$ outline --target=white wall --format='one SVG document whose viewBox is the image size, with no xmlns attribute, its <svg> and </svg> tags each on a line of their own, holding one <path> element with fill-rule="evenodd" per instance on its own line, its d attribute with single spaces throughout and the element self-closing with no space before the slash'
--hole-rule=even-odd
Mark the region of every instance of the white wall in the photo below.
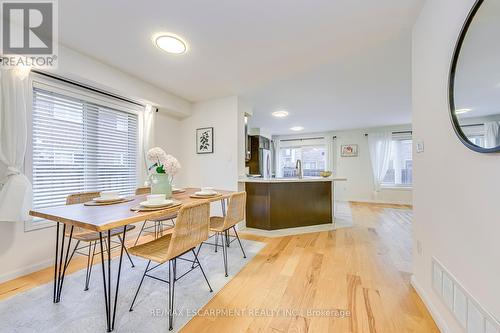
<svg viewBox="0 0 500 333">
<path fill-rule="evenodd" d="M 385 188 L 375 192 L 367 137 L 363 134 L 380 131 L 396 131 L 411 130 L 411 125 L 396 126 L 341 131 L 335 131 L 323 133 L 301 134 L 302 135 L 274 137 L 275 139 L 280 138 L 315 137 L 323 136 L 328 140 L 332 140 L 333 136 L 337 138 L 333 141 L 332 148 L 333 158 L 331 159 L 334 164 L 328 168 L 333 170 L 335 177 L 346 177 L 348 181 L 338 182 L 335 183 L 335 200 L 403 204 L 412 204 L 412 190 L 407 188 Z M 358 157 L 341 157 L 340 150 L 342 145 L 347 144 L 358 144 Z"/>
<path fill-rule="evenodd" d="M 62 45 L 59 45 L 59 60 L 57 70 L 51 71 L 53 73 L 79 82 L 84 83 L 130 98 L 153 104 L 171 115 L 181 117 L 189 116 L 191 111 L 191 103 L 175 95 L 160 89 L 135 77 L 130 75 L 88 56 L 84 55 Z"/>
<path fill-rule="evenodd" d="M 249 128 L 249 135 L 259 135 L 269 139 L 272 139 L 272 131 L 267 128 L 262 127 L 258 128 L 253 127 Z"/>
<path fill-rule="evenodd" d="M 238 97 L 238 106 L 237 117 L 238 129 L 237 133 L 238 143 L 238 177 L 241 178 L 245 176 L 246 174 L 245 160 L 246 156 L 246 149 L 245 126 L 245 116 L 248 115 L 250 116 L 253 112 L 251 106 L 244 100 Z M 242 190 L 244 189 L 244 184 L 240 184 L 239 188 Z"/>
<path fill-rule="evenodd" d="M 53 264 L 53 257 L 55 249 L 55 232 L 54 228 L 50 228 L 24 233 L 24 222 L 14 223 L 2 222 L 0 226 L 0 282 L 1 282 L 44 268 Z"/>
<path fill-rule="evenodd" d="M 413 140 L 424 140 L 425 152 L 414 155 L 414 270 L 413 281 L 426 300 L 444 331 L 453 332 L 461 331 L 449 312 L 437 297 L 431 286 L 431 257 L 437 258 L 484 308 L 500 319 L 500 285 L 497 280 L 500 275 L 500 225 L 499 221 L 500 211 L 499 199 L 500 195 L 500 158 L 498 154 L 486 155 L 473 152 L 464 146 L 454 134 L 449 117 L 447 83 L 450 64 L 455 43 L 462 25 L 475 0 L 441 0 L 426 2 L 413 31 Z M 421 241 L 422 255 L 417 252 L 416 241 Z"/>
<path fill-rule="evenodd" d="M 237 96 L 232 96 L 193 104 L 192 115 L 182 120 L 180 124 L 180 130 L 179 143 L 181 148 L 180 161 L 183 166 L 178 179 L 179 185 L 190 187 L 210 186 L 230 190 L 236 190 L 239 170 L 239 161 L 238 157 L 239 149 L 238 131 L 239 127 L 238 100 Z M 196 128 L 214 127 L 214 154 L 196 154 Z"/>
<path fill-rule="evenodd" d="M 156 114 L 155 125 L 155 140 L 154 145 L 163 148 L 167 153 L 172 155 L 180 160 L 182 149 L 180 134 L 181 134 L 181 128 L 182 119 L 176 118 L 169 115 L 161 111 Z"/>
<path fill-rule="evenodd" d="M 337 136 L 334 142 L 334 165 L 333 169 L 336 176 L 345 177 L 349 180 L 345 182 L 338 182 L 335 187 L 336 193 L 336 200 L 403 204 L 412 204 L 412 190 L 408 188 L 383 188 L 378 192 L 374 191 L 374 184 L 373 175 L 369 152 L 368 139 L 364 134 L 380 131 L 397 131 L 412 130 L 409 124 L 404 126 L 398 126 L 374 128 L 357 130 L 333 132 L 329 133 L 329 137 Z M 359 149 L 358 153 L 358 157 L 342 157 L 340 153 L 341 146 L 346 144 L 357 144 Z"/>
</svg>

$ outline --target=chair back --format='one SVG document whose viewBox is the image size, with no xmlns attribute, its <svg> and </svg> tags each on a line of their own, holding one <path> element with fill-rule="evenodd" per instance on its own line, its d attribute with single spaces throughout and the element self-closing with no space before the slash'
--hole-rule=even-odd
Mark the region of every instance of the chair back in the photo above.
<svg viewBox="0 0 500 333">
<path fill-rule="evenodd" d="M 78 193 L 72 194 L 67 196 L 66 203 L 66 205 L 71 205 L 80 204 L 91 201 L 95 198 L 96 198 L 100 196 L 100 192 L 80 192 L 82 193 Z M 83 228 L 79 227 L 74 227 L 73 231 L 73 235 L 80 234 L 88 233 L 89 231 Z M 66 228 L 66 230 L 65 235 L 69 236 L 71 232 L 71 228 Z"/>
<path fill-rule="evenodd" d="M 223 229 L 225 230 L 232 227 L 238 223 L 244 220 L 245 216 L 246 200 L 246 192 L 241 192 L 233 193 L 230 197 L 226 217 L 225 215 Z"/>
<path fill-rule="evenodd" d="M 210 214 L 210 203 L 197 203 L 183 207 L 179 210 L 176 222 L 174 227 L 170 244 L 167 253 L 167 257 L 171 259 L 197 246 L 208 239 Z"/>
<path fill-rule="evenodd" d="M 78 193 L 72 194 L 67 196 L 66 203 L 66 205 L 70 205 L 79 204 L 85 203 L 91 201 L 95 198 L 99 197 L 100 196 L 100 192 L 81 192 L 83 193 Z"/>
<path fill-rule="evenodd" d="M 147 195 L 151 194 L 151 188 L 149 187 L 140 187 L 136 189 L 135 194 L 136 195 Z"/>
</svg>

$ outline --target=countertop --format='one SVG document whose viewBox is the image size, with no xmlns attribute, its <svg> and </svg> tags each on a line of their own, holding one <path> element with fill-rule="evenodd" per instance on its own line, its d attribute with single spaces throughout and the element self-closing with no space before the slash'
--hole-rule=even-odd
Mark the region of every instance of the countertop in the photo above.
<svg viewBox="0 0 500 333">
<path fill-rule="evenodd" d="M 338 177 L 305 177 L 301 179 L 297 178 L 240 178 L 239 181 L 241 183 L 251 182 L 256 183 L 277 183 L 300 182 L 327 182 L 342 181 L 346 181 L 348 178 Z"/>
</svg>

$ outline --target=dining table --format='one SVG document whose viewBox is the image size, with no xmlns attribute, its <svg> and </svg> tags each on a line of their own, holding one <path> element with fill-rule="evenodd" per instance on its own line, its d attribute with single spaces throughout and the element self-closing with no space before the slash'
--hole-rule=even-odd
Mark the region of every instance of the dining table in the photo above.
<svg viewBox="0 0 500 333">
<path fill-rule="evenodd" d="M 55 249 L 54 272 L 53 299 L 54 304 L 59 302 L 66 271 L 75 251 L 71 251 L 73 230 L 77 227 L 99 233 L 101 264 L 103 281 L 107 332 L 113 331 L 116 317 L 116 307 L 119 294 L 120 277 L 124 250 L 127 225 L 147 220 L 157 220 L 165 216 L 171 215 L 183 207 L 192 203 L 220 201 L 223 215 L 225 214 L 226 202 L 234 191 L 216 190 L 217 195 L 210 197 L 195 197 L 195 193 L 201 189 L 197 188 L 186 188 L 184 192 L 172 194 L 172 198 L 181 204 L 152 211 L 139 211 L 133 210 L 142 202 L 146 200 L 146 195 L 140 195 L 130 196 L 130 200 L 110 205 L 94 205 L 78 204 L 43 208 L 31 210 L 29 214 L 32 216 L 56 222 L 55 229 Z M 118 266 L 114 283 L 114 292 L 112 292 L 111 251 L 105 250 L 109 248 L 102 241 L 111 239 L 111 230 L 116 228 L 123 228 L 123 242 L 120 244 Z M 69 228 L 69 234 L 65 231 Z M 107 259 L 104 253 L 107 252 Z"/>
</svg>

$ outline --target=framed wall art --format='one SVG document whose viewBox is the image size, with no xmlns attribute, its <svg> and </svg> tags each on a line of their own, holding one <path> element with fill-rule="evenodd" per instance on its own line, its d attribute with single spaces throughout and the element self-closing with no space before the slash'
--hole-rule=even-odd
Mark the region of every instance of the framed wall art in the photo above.
<svg viewBox="0 0 500 333">
<path fill-rule="evenodd" d="M 214 152 L 214 128 L 212 127 L 209 127 L 205 128 L 198 128 L 196 131 L 197 154 L 209 154 Z"/>
<path fill-rule="evenodd" d="M 341 145 L 341 156 L 344 157 L 357 157 L 358 155 L 358 145 L 356 144 L 350 144 L 346 145 Z"/>
</svg>

